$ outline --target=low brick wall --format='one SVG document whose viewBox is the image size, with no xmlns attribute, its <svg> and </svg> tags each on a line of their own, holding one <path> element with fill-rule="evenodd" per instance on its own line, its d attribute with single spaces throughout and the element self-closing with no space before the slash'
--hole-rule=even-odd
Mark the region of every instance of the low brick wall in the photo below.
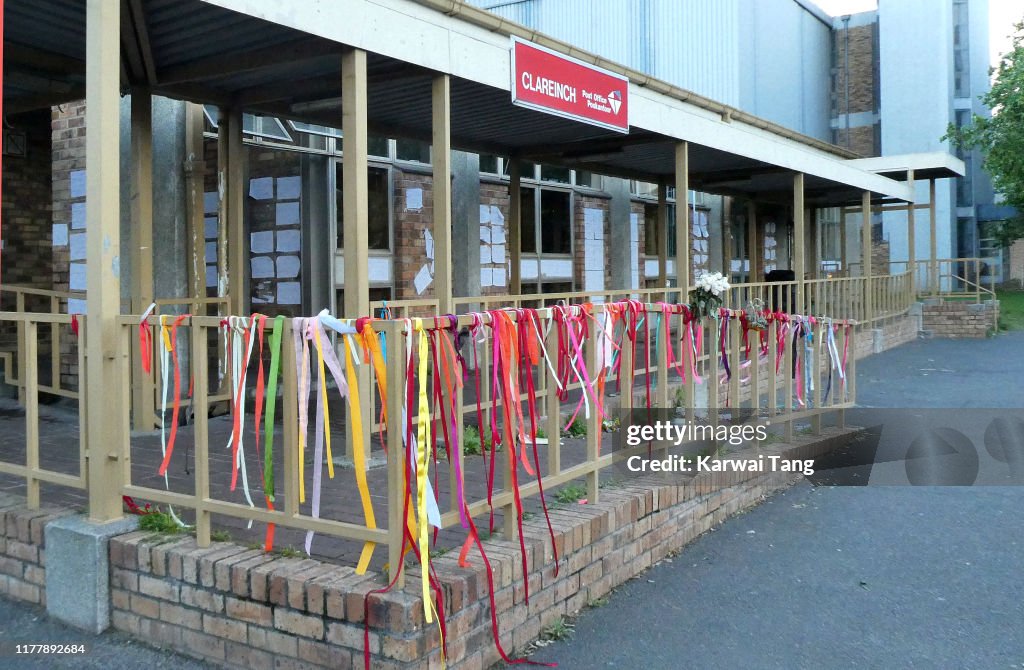
<svg viewBox="0 0 1024 670">
<path fill-rule="evenodd" d="M 148 642 L 233 668 L 357 668 L 363 665 L 364 599 L 369 591 L 383 587 L 382 575 L 356 575 L 353 569 L 301 558 L 287 558 L 224 542 L 200 549 L 193 538 L 136 531 L 110 540 L 112 626 Z M 550 512 L 561 567 L 555 576 L 550 540 L 543 517 L 523 521 L 530 599 L 526 605 L 519 543 L 492 537 L 484 542 L 494 573 L 496 605 L 503 647 L 511 653 L 526 647 L 551 623 L 580 609 L 677 550 L 729 516 L 756 504 L 765 496 L 798 480 L 800 475 L 739 473 L 703 473 L 680 485 L 679 475 L 631 479 L 626 486 L 603 489 L 598 503 L 563 506 Z M 476 551 L 470 554 L 471 568 L 459 568 L 455 551 L 432 559 L 445 594 L 449 666 L 462 670 L 486 668 L 500 659 L 492 640 L 486 571 Z M 436 625 L 424 626 L 417 567 L 409 568 L 407 589 L 369 597 L 370 648 L 374 669 L 387 670 L 440 667 L 440 642 Z M 4 517 L 0 583 L 5 596 L 45 604 L 43 526 L 70 510 L 25 511 L 23 507 L 0 508 Z M 818 438 L 799 436 L 797 445 L 767 445 L 756 453 L 809 459 L 833 448 L 847 433 L 833 430 Z M 740 452 L 729 457 L 749 457 L 753 452 Z"/>
<path fill-rule="evenodd" d="M 996 325 L 999 306 L 998 301 L 991 300 L 978 304 L 952 301 L 935 304 L 925 304 L 923 308 L 923 329 L 927 335 L 934 337 L 955 338 L 985 338 Z"/>
<path fill-rule="evenodd" d="M 0 583 L 0 595 L 38 605 L 46 605 L 45 580 L 45 540 L 43 530 L 46 524 L 55 519 L 74 513 L 68 509 L 45 508 L 30 511 L 26 509 L 24 499 L 6 497 L 0 498 Z"/>
</svg>

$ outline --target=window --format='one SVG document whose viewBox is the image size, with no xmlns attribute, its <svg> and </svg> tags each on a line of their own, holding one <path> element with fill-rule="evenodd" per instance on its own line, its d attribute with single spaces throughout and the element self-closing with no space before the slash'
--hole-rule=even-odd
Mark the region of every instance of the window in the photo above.
<svg viewBox="0 0 1024 670">
<path fill-rule="evenodd" d="M 587 188 L 598 189 L 602 187 L 602 176 L 585 170 L 576 170 L 575 174 L 576 180 L 576 185 Z"/>
<path fill-rule="evenodd" d="M 970 207 L 973 203 L 973 188 L 972 171 L 973 157 L 970 151 L 965 152 L 961 148 L 957 147 L 955 151 L 956 156 L 964 161 L 965 165 L 965 176 L 956 178 L 956 198 L 958 207 Z M 971 120 L 971 112 L 968 110 L 957 110 L 955 113 L 955 124 L 957 128 L 962 128 L 970 124 Z"/>
<path fill-rule="evenodd" d="M 521 251 L 524 253 L 535 253 L 538 251 L 536 241 L 536 189 L 532 188 L 522 188 L 520 192 L 521 222 L 520 226 L 521 234 Z"/>
<path fill-rule="evenodd" d="M 568 192 L 545 190 L 541 190 L 541 199 L 540 231 L 541 239 L 541 252 L 547 254 L 572 254 L 570 196 Z"/>
<path fill-rule="evenodd" d="M 954 0 L 953 7 L 954 39 L 954 96 L 960 98 L 970 98 L 970 87 L 969 14 L 967 0 Z"/>
<path fill-rule="evenodd" d="M 397 139 L 396 144 L 396 158 L 399 160 L 430 164 L 430 147 L 429 143 L 416 140 Z"/>
<path fill-rule="evenodd" d="M 542 181 L 548 181 L 567 184 L 571 183 L 571 171 L 567 168 L 546 165 L 542 165 L 540 171 L 540 177 Z"/>
<path fill-rule="evenodd" d="M 644 231 L 645 241 L 644 254 L 651 256 L 658 256 L 658 247 L 657 234 L 658 228 L 657 224 L 658 218 L 658 205 L 644 204 Z"/>
<path fill-rule="evenodd" d="M 375 135 L 368 135 L 368 154 L 372 156 L 376 156 L 384 158 L 388 158 L 390 156 L 388 139 L 386 137 Z"/>
<path fill-rule="evenodd" d="M 340 138 L 342 135 L 340 129 L 319 125 L 295 121 L 288 121 L 293 130 L 310 134 L 328 137 L 336 137 Z"/>
<path fill-rule="evenodd" d="M 499 156 L 483 154 L 479 156 L 479 169 L 481 173 L 494 174 L 500 174 Z"/>
<path fill-rule="evenodd" d="M 389 177 L 387 168 L 369 167 L 368 207 L 368 248 L 372 250 L 387 250 L 391 249 L 390 236 L 390 216 Z M 343 219 L 344 215 L 343 198 L 343 164 L 338 161 L 337 168 L 336 198 L 337 218 L 337 242 L 339 250 L 344 248 L 344 230 Z"/>
</svg>

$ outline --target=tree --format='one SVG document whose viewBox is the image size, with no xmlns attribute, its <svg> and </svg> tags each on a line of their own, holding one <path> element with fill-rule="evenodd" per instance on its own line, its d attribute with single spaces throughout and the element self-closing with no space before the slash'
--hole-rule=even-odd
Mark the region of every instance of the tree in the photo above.
<svg viewBox="0 0 1024 670">
<path fill-rule="evenodd" d="M 964 150 L 979 149 L 983 156 L 983 166 L 991 176 L 995 190 L 1003 195 L 1007 204 L 1013 206 L 1019 214 L 1016 218 L 1002 223 L 995 234 L 999 246 L 1010 246 L 1015 240 L 1024 238 L 1024 21 L 1015 25 L 1011 50 L 1001 57 L 998 67 L 994 70 L 995 78 L 990 91 L 980 99 L 993 111 L 990 119 L 974 114 L 970 125 L 959 128 L 950 123 L 943 140 L 948 139 L 957 147 Z"/>
</svg>

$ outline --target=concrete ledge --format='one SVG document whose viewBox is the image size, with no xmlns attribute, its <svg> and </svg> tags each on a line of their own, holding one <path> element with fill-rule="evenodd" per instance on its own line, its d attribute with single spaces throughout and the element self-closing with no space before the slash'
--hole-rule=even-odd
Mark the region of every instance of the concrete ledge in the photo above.
<svg viewBox="0 0 1024 670">
<path fill-rule="evenodd" d="M 73 626 L 94 633 L 99 633 L 110 627 L 109 551 L 108 542 L 111 537 L 133 531 L 138 525 L 138 517 L 130 517 L 103 524 L 92 522 L 80 515 L 56 519 L 45 527 L 46 559 L 46 601 L 48 614 Z"/>
</svg>

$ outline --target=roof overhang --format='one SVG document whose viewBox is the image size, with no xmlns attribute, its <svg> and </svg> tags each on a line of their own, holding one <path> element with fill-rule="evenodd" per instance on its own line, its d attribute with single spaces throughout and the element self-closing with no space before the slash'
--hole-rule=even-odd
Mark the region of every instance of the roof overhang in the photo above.
<svg viewBox="0 0 1024 670">
<path fill-rule="evenodd" d="M 908 173 L 912 171 L 915 180 L 943 179 L 964 176 L 966 168 L 964 162 L 953 155 L 941 152 L 934 152 L 903 154 L 847 160 L 847 162 L 855 167 L 899 181 L 907 181 Z"/>
<path fill-rule="evenodd" d="M 431 136 L 431 79 L 437 72 L 451 75 L 451 137 L 454 148 L 511 156 L 648 181 L 671 181 L 675 172 L 675 147 L 680 140 L 690 142 L 689 170 L 692 187 L 707 192 L 787 201 L 795 172 L 804 173 L 807 206 L 827 206 L 859 201 L 863 192 L 907 201 L 913 197 L 909 186 L 856 165 L 851 153 L 615 64 L 456 0 L 307 0 L 301 3 L 260 0 L 130 0 L 122 16 L 123 87 L 142 87 L 163 96 L 226 106 L 337 127 L 342 119 L 340 57 L 346 48 L 368 51 L 368 108 L 372 132 L 428 140 Z M 512 34 L 628 77 L 632 127 L 627 135 L 512 105 L 511 100 L 511 39 Z M 7 65 L 19 74 L 5 79 L 5 98 L 15 110 L 31 103 L 52 104 L 84 96 L 84 4 L 56 0 L 6 0 L 6 44 L 24 50 L 20 59 Z"/>
</svg>

